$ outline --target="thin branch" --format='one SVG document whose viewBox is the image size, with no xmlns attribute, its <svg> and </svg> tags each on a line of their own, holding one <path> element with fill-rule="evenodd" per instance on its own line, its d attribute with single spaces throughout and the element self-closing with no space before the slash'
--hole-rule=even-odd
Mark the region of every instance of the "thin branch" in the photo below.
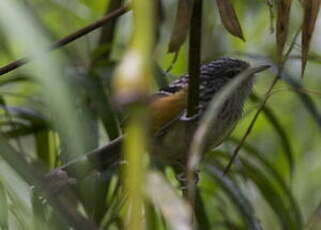
<svg viewBox="0 0 321 230">
<path fill-rule="evenodd" d="M 130 7 L 127 5 L 125 5 L 96 21 L 65 37 L 57 41 L 51 45 L 48 49 L 48 51 L 51 51 L 66 45 L 87 34 L 93 31 L 114 19 L 115 18 L 120 16 L 124 14 L 130 10 Z M 30 61 L 32 59 L 29 57 L 23 57 L 4 66 L 0 68 L 0 76 L 16 69 L 22 66 Z"/>
<path fill-rule="evenodd" d="M 226 175 L 231 167 L 238 154 L 239 151 L 243 145 L 247 137 L 248 137 L 252 130 L 255 124 L 257 119 L 261 112 L 264 108 L 266 103 L 269 98 L 274 87 L 280 78 L 284 68 L 285 63 L 288 59 L 289 55 L 291 52 L 295 44 L 295 42 L 301 30 L 301 26 L 294 36 L 294 37 L 290 45 L 288 50 L 283 59 L 280 63 L 279 69 L 277 74 L 273 80 L 273 81 L 269 89 L 267 90 L 266 95 L 260 107 L 259 107 L 246 132 L 242 138 L 240 143 L 236 148 L 234 151 L 232 156 L 228 164 L 224 170 L 223 174 Z"/>
<path fill-rule="evenodd" d="M 189 49 L 189 79 L 188 98 L 188 102 L 187 117 L 191 117 L 196 114 L 198 110 L 199 96 L 199 80 L 200 70 L 201 48 L 201 42 L 202 14 L 202 10 L 203 0 L 193 0 L 193 10 L 191 20 L 190 36 Z"/>
</svg>

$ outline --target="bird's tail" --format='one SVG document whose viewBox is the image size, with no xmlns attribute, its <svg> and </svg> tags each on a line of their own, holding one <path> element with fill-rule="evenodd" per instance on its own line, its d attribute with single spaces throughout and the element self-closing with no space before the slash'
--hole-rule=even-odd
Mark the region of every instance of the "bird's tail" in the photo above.
<svg viewBox="0 0 321 230">
<path fill-rule="evenodd" d="M 117 165 L 117 162 L 120 162 L 121 158 L 121 144 L 124 136 L 121 136 L 102 147 L 95 150 L 58 168 L 54 169 L 44 176 L 45 186 L 46 184 L 46 189 L 52 193 L 58 193 L 64 188 L 89 175 L 92 171 L 97 170 L 103 171 Z M 89 160 L 90 164 L 87 164 Z"/>
<path fill-rule="evenodd" d="M 120 162 L 121 158 L 121 145 L 123 140 L 123 136 L 121 136 L 113 140 L 106 145 L 93 151 L 88 154 L 87 155 L 88 160 L 89 160 L 94 168 L 103 171 L 115 165 Z"/>
</svg>

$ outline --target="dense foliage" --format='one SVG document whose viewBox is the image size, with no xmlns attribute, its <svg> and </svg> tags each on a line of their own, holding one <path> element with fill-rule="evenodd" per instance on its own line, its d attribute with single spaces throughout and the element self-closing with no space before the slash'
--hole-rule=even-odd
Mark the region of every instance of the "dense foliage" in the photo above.
<svg viewBox="0 0 321 230">
<path fill-rule="evenodd" d="M 244 0 L 240 1 L 202 0 L 165 0 L 143 1 L 133 0 L 131 5 L 121 0 L 0 0 L 0 9 L 0 138 L 0 229 L 113 229 L 303 229 L 320 230 L 321 192 L 321 145 L 320 60 L 320 23 L 317 19 L 320 0 L 284 0 L 272 1 Z M 272 67 L 260 75 L 255 84 L 254 91 L 246 105 L 243 117 L 229 139 L 218 148 L 210 151 L 200 163 L 200 179 L 192 200 L 182 193 L 172 169 L 166 166 L 163 173 L 144 164 L 144 146 L 148 141 L 144 129 L 148 113 L 143 99 L 180 75 L 197 70 L 199 64 L 222 56 L 235 57 L 249 61 L 253 65 L 268 64 Z M 129 162 L 124 172 L 115 167 L 100 172 L 91 169 L 83 154 L 94 153 L 120 135 L 125 130 L 129 134 L 124 148 L 125 157 Z M 237 146 L 240 151 L 230 170 L 222 175 Z M 61 167 L 74 175 L 70 178 L 56 168 Z M 137 55 L 132 70 L 132 54 Z M 76 167 L 72 167 L 66 163 L 73 161 Z M 123 119 L 128 121 L 124 128 Z"/>
</svg>

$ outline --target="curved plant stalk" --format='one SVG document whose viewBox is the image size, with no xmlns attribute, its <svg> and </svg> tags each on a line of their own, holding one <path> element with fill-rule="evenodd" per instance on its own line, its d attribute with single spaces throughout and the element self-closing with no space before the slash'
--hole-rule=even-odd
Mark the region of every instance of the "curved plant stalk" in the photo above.
<svg viewBox="0 0 321 230">
<path fill-rule="evenodd" d="M 227 98 L 234 92 L 237 87 L 250 78 L 253 77 L 253 74 L 258 73 L 270 67 L 268 66 L 260 66 L 256 67 L 248 68 L 232 80 L 223 88 L 218 93 L 211 101 L 205 114 L 201 121 L 200 125 L 194 135 L 193 141 L 192 141 L 189 153 L 188 170 L 188 175 L 189 181 L 190 183 L 193 176 L 192 173 L 196 169 L 201 158 L 201 154 L 203 151 L 205 138 L 208 134 L 217 121 L 217 118 L 222 107 Z M 191 198 L 194 197 L 192 189 L 193 185 L 188 187 L 191 189 L 190 194 Z"/>
</svg>

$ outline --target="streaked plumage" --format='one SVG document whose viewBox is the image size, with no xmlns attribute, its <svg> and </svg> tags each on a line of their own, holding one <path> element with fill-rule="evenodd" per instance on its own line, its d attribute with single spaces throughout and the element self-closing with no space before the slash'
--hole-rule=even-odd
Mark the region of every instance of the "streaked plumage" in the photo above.
<svg viewBox="0 0 321 230">
<path fill-rule="evenodd" d="M 186 101 L 187 99 L 188 74 L 182 76 L 158 92 L 155 100 L 151 103 L 152 113 L 152 127 L 155 134 L 151 141 L 151 151 L 152 155 L 172 164 L 184 164 L 192 138 L 200 120 L 201 116 L 191 121 L 180 120 L 187 105 Z M 234 77 L 244 70 L 249 67 L 249 64 L 240 60 L 228 58 L 222 58 L 201 66 L 200 78 L 200 112 L 202 115 L 211 100 L 220 89 L 224 86 Z M 252 78 L 240 86 L 237 91 L 225 102 L 223 107 L 219 114 L 219 120 L 206 141 L 206 148 L 207 150 L 220 144 L 229 134 L 235 126 L 242 113 L 243 104 L 250 92 L 252 87 Z M 159 119 L 161 115 L 162 118 L 166 117 L 166 119 Z M 170 113 L 170 119 L 166 114 Z"/>
<path fill-rule="evenodd" d="M 229 58 L 222 58 L 201 66 L 200 78 L 200 115 L 192 120 L 188 120 L 182 119 L 187 106 L 187 99 L 188 75 L 183 75 L 171 83 L 166 87 L 160 89 L 158 93 L 154 94 L 150 103 L 151 121 L 150 128 L 152 135 L 150 139 L 150 154 L 155 158 L 168 163 L 178 169 L 183 169 L 191 142 L 200 120 L 210 101 L 217 93 L 223 87 L 233 78 L 249 67 L 249 64 L 240 60 Z M 239 87 L 225 102 L 223 107 L 219 113 L 218 121 L 205 141 L 207 150 L 216 146 L 226 139 L 235 126 L 242 114 L 242 110 L 244 103 L 252 88 L 253 78 L 250 78 Z M 94 165 L 98 165 L 99 168 L 104 169 L 121 159 L 120 148 L 123 137 L 119 137 L 101 150 L 96 154 L 92 154 L 90 158 Z M 109 154 L 99 154 L 101 151 Z"/>
</svg>

